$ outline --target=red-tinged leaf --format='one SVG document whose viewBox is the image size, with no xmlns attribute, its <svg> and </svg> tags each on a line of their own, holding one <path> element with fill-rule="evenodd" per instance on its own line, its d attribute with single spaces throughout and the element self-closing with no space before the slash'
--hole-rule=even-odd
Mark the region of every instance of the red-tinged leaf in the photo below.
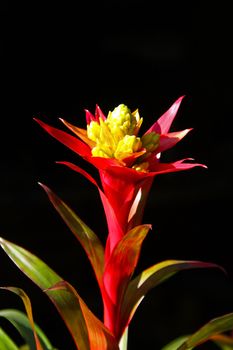
<svg viewBox="0 0 233 350">
<path fill-rule="evenodd" d="M 22 337 L 30 350 L 36 350 L 36 348 L 34 336 L 33 331 L 28 318 L 26 314 L 23 312 L 19 310 L 15 309 L 1 309 L 0 312 L 0 317 L 2 317 L 6 319 L 15 327 Z M 37 324 L 35 322 L 35 329 L 38 336 L 41 342 L 43 350 L 56 350 L 52 345 L 49 340 L 45 334 Z M 2 350 L 1 345 L 0 348 Z"/>
<path fill-rule="evenodd" d="M 129 323 L 136 311 L 140 303 L 144 297 L 150 290 L 163 282 L 178 272 L 183 270 L 187 270 L 197 268 L 222 268 L 216 264 L 197 261 L 186 261 L 168 260 L 156 264 L 145 270 L 136 277 L 129 283 L 125 293 L 124 298 L 122 302 L 120 315 L 121 325 L 121 331 L 122 333 Z"/>
<path fill-rule="evenodd" d="M 119 179 L 124 179 L 129 181 L 133 184 L 137 184 L 138 181 L 141 181 L 149 177 L 154 177 L 159 174 L 175 172 L 190 169 L 198 166 L 202 167 L 207 168 L 207 166 L 202 164 L 196 163 L 190 163 L 186 161 L 194 160 L 191 158 L 187 158 L 183 159 L 170 163 L 160 163 L 156 157 L 150 161 L 150 172 L 143 172 L 137 171 L 131 168 L 116 166 L 109 166 L 107 170 L 108 174 Z"/>
<path fill-rule="evenodd" d="M 84 129 L 77 127 L 73 125 L 61 118 L 60 119 L 64 125 L 68 128 L 91 148 L 95 147 L 96 143 L 87 137 L 87 131 Z"/>
<path fill-rule="evenodd" d="M 126 288 L 131 277 L 134 271 L 138 261 L 141 249 L 142 244 L 148 232 L 151 227 L 150 225 L 140 225 L 130 230 L 119 242 L 113 251 L 110 258 L 105 270 L 104 275 L 104 285 L 109 298 L 111 300 L 112 304 L 119 308 Z M 107 325 L 111 330 L 115 329 L 114 333 L 119 341 L 122 334 L 118 334 L 118 325 L 121 321 L 116 314 L 115 324 L 111 324 Z M 110 322 L 113 320 L 109 320 Z"/>
<path fill-rule="evenodd" d="M 87 172 L 83 169 L 76 165 L 70 162 L 64 161 L 58 161 L 55 163 L 64 165 L 76 172 L 81 174 L 82 175 L 98 188 L 99 188 L 99 187 L 95 179 Z"/>
<path fill-rule="evenodd" d="M 99 239 L 95 233 L 74 213 L 71 208 L 67 205 L 56 195 L 46 186 L 40 183 L 40 184 L 47 194 L 51 202 L 62 218 L 83 247 L 90 261 L 96 276 L 99 285 L 102 289 L 102 280 L 104 265 L 104 249 Z"/>
<path fill-rule="evenodd" d="M 47 124 L 36 118 L 33 119 L 46 131 L 52 136 L 59 141 L 76 153 L 85 158 L 91 157 L 91 151 L 90 147 L 81 141 L 77 138 L 63 131 L 53 127 Z"/>
<path fill-rule="evenodd" d="M 121 158 L 122 165 L 129 167 L 131 167 L 136 160 L 138 158 L 146 153 L 146 149 L 145 148 L 140 151 L 136 152 L 132 154 L 129 153 L 125 158 Z"/>
<path fill-rule="evenodd" d="M 119 291 L 114 287 L 118 286 L 121 290 L 125 287 L 124 285 L 132 275 L 136 266 L 138 261 L 142 243 L 151 227 L 150 225 L 141 225 L 131 229 L 117 244 L 112 253 L 109 261 L 106 267 L 104 274 L 104 284 L 110 298 L 115 305 L 119 299 Z"/>
<path fill-rule="evenodd" d="M 221 349 L 224 350 L 232 350 L 233 348 L 233 336 L 231 336 L 224 334 L 218 334 L 213 336 L 209 339 L 212 341 Z"/>
<path fill-rule="evenodd" d="M 193 335 L 189 336 L 187 340 L 176 349 L 179 350 L 189 350 L 194 348 L 201 344 L 205 343 L 206 341 L 211 340 L 211 336 L 212 337 L 219 334 L 223 332 L 229 331 L 233 329 L 233 313 L 229 313 L 222 316 L 213 319 L 207 323 L 196 332 Z"/>
<path fill-rule="evenodd" d="M 62 317 L 66 318 L 70 325 L 72 332 L 78 332 L 77 325 L 77 315 L 80 315 L 80 309 L 83 317 L 82 323 L 83 331 L 86 327 L 88 337 L 89 345 L 88 349 L 93 350 L 118 350 L 119 348 L 117 343 L 114 337 L 104 325 L 90 310 L 81 298 L 73 287 L 67 282 L 63 281 L 55 285 L 49 289 L 45 291 L 55 302 L 55 304 L 58 304 L 60 309 L 63 310 Z"/>
<path fill-rule="evenodd" d="M 130 179 L 126 177 L 125 178 L 121 177 L 117 177 L 113 175 L 107 171 L 100 171 L 100 176 L 103 189 L 111 206 L 116 214 L 118 222 L 124 234 L 129 231 L 128 226 L 128 215 L 135 197 L 138 190 L 137 185 Z M 118 236 L 119 240 L 122 237 Z"/>
<path fill-rule="evenodd" d="M 156 121 L 146 133 L 155 132 L 161 134 L 167 134 L 176 115 L 180 105 L 184 97 L 185 96 L 181 96 L 181 97 L 177 99 L 167 111 Z"/>
<path fill-rule="evenodd" d="M 207 166 L 203 164 L 197 163 L 190 163 L 186 161 L 190 160 L 194 160 L 191 158 L 187 158 L 175 162 L 169 163 L 159 163 L 155 164 L 154 168 L 152 168 L 150 173 L 149 174 L 150 176 L 154 176 L 160 174 L 168 173 L 186 170 L 199 166 L 205 168 L 207 168 Z"/>
<path fill-rule="evenodd" d="M 148 176 L 150 176 L 149 173 L 136 171 L 135 169 L 122 166 L 119 166 L 109 165 L 109 167 L 105 170 L 108 174 L 117 179 L 121 180 L 125 179 L 126 181 L 130 181 L 133 183 L 135 183 Z"/>
<path fill-rule="evenodd" d="M 47 265 L 41 260 L 37 257 L 25 249 L 2 238 L 0 238 L 0 244 L 7 254 L 19 268 L 26 275 L 36 284 L 44 291 L 52 287 L 58 283 L 63 281 L 61 277 L 57 274 Z M 67 317 L 67 310 L 63 308 L 62 303 L 60 303 L 55 299 L 51 297 L 51 300 L 55 305 L 61 315 L 63 315 L 64 322 L 65 322 L 74 340 L 77 349 L 82 350 L 90 350 L 88 335 L 86 327 L 84 318 L 81 310 L 78 312 L 73 314 L 71 318 Z M 72 327 L 75 322 L 75 331 Z M 72 307 L 70 311 L 72 313 Z"/>
<path fill-rule="evenodd" d="M 108 260 L 110 255 L 114 248 L 122 237 L 123 237 L 123 231 L 119 223 L 118 218 L 115 211 L 113 209 L 108 199 L 105 195 L 100 189 L 99 191 L 100 195 L 103 205 L 107 222 L 108 230 L 108 234 L 109 242 L 108 251 L 105 252 L 105 264 Z"/>
<path fill-rule="evenodd" d="M 35 342 L 36 350 L 43 350 L 42 346 L 36 332 L 33 317 L 32 308 L 30 300 L 26 293 L 21 289 L 20 288 L 12 287 L 0 287 L 1 289 L 5 289 L 14 293 L 19 296 L 22 300 L 24 304 L 25 309 L 27 314 L 30 325 L 33 331 Z"/>
<path fill-rule="evenodd" d="M 36 118 L 33 119 L 47 132 L 57 140 L 79 155 L 85 159 L 93 165 L 98 169 L 105 169 L 109 167 L 110 166 L 119 166 L 120 162 L 119 162 L 115 159 L 111 158 L 93 157 L 91 153 L 91 147 L 77 138 L 63 131 L 53 127 L 47 124 Z"/>
<path fill-rule="evenodd" d="M 0 244 L 6 253 L 22 272 L 25 274 L 35 283 L 43 290 L 48 288 L 62 280 L 63 279 L 50 268 L 41 260 L 27 250 L 19 246 L 0 237 Z"/>
<path fill-rule="evenodd" d="M 178 132 L 174 132 L 163 135 L 160 136 L 159 145 L 157 149 L 156 150 L 156 154 L 164 151 L 171 148 L 177 144 L 180 140 L 184 138 L 187 134 L 189 132 L 193 129 L 189 128 Z"/>
<path fill-rule="evenodd" d="M 105 194 L 100 188 L 96 181 L 95 181 L 91 175 L 87 173 L 87 172 L 76 165 L 69 162 L 59 162 L 59 163 L 67 166 L 71 169 L 81 174 L 86 177 L 89 181 L 97 187 L 103 204 L 107 222 L 108 226 L 109 232 L 111 232 L 111 236 L 109 242 L 109 247 L 107 256 L 105 253 L 106 262 L 108 259 L 108 257 L 110 253 L 121 238 L 123 236 L 123 232 L 119 224 L 118 219 L 113 208 Z"/>
</svg>

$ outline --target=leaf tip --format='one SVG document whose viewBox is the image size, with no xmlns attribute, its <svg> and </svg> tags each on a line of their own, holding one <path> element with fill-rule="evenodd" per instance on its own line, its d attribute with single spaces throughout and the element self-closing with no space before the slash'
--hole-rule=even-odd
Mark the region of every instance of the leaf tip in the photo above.
<svg viewBox="0 0 233 350">
<path fill-rule="evenodd" d="M 49 188 L 47 186 L 40 182 L 37 182 L 39 186 L 40 186 L 47 192 L 49 192 Z"/>
<path fill-rule="evenodd" d="M 1 246 L 5 244 L 5 240 L 1 237 L 0 238 L 0 244 Z"/>
</svg>

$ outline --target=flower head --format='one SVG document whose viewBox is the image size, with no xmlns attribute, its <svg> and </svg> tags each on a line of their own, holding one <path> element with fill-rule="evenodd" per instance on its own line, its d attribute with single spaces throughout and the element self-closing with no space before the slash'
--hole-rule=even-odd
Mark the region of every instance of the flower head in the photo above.
<svg viewBox="0 0 233 350">
<path fill-rule="evenodd" d="M 140 130 L 143 120 L 140 116 L 138 109 L 132 112 L 126 105 L 121 104 L 108 113 L 107 118 L 97 104 L 94 115 L 86 109 L 87 129 L 82 129 L 60 119 L 77 137 L 52 127 L 39 120 L 36 120 L 47 132 L 92 164 L 99 170 L 103 193 L 102 197 L 109 229 L 109 252 L 111 252 L 117 243 L 128 230 L 141 222 L 144 206 L 154 177 L 159 174 L 179 171 L 205 165 L 189 162 L 191 158 L 169 163 L 162 163 L 160 154 L 170 148 L 176 145 L 191 129 L 175 132 L 169 132 L 171 126 L 184 96 L 180 96 L 171 106 L 141 137 Z M 84 173 L 80 168 L 65 161 L 72 169 Z M 112 212 L 117 219 L 112 219 Z M 85 176 L 90 179 L 90 175 Z"/>
<path fill-rule="evenodd" d="M 120 162 L 123 166 L 127 166 L 129 163 L 123 159 L 127 159 L 133 156 L 134 161 L 131 167 L 138 171 L 146 171 L 149 167 L 149 162 L 145 162 L 145 159 L 159 146 L 159 134 L 157 134 L 153 131 L 145 135 L 141 138 L 137 136 L 143 120 L 139 115 L 138 111 L 132 112 L 125 104 L 121 104 L 113 110 L 109 112 L 107 118 L 101 119 L 100 117 L 98 121 L 92 120 L 87 126 L 87 137 L 94 142 L 94 146 L 91 150 L 93 157 L 113 158 Z"/>
</svg>

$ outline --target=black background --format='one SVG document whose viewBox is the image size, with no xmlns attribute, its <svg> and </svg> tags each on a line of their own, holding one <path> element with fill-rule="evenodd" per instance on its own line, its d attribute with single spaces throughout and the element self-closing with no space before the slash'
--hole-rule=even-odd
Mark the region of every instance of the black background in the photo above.
<svg viewBox="0 0 233 350">
<path fill-rule="evenodd" d="M 97 177 L 95 170 L 44 132 L 32 119 L 36 116 L 53 125 L 62 128 L 59 117 L 83 127 L 85 120 L 84 108 L 94 111 L 96 102 L 105 113 L 124 102 L 133 110 L 138 108 L 144 120 L 142 129 L 146 130 L 180 95 L 186 95 L 171 130 L 178 130 L 193 127 L 193 131 L 173 149 L 164 154 L 164 160 L 171 161 L 192 156 L 196 161 L 207 165 L 209 169 L 197 168 L 183 172 L 158 176 L 154 182 L 143 221 L 153 223 L 153 228 L 143 246 L 138 271 L 159 261 L 172 258 L 209 261 L 219 264 L 227 270 L 227 276 L 219 270 L 196 270 L 181 273 L 149 293 L 135 315 L 129 331 L 129 349 L 141 348 L 158 349 L 177 336 L 192 332 L 210 319 L 233 310 L 232 227 L 232 168 L 233 144 L 231 130 L 232 108 L 232 26 L 230 10 L 227 6 L 196 2 L 154 2 L 125 0 L 119 1 L 77 4 L 67 3 L 57 4 L 38 2 L 15 6 L 1 5 L 1 81 L 1 133 L 0 230 L 3 237 L 25 247 L 40 257 L 62 276 L 72 283 L 93 311 L 101 317 L 101 301 L 91 268 L 81 248 L 54 210 L 37 182 L 45 183 L 66 201 L 91 228 L 95 230 L 104 242 L 106 229 L 104 215 L 96 189 L 80 176 L 55 163 L 56 159 L 74 161 Z M 42 292 L 17 269 L 2 250 L 0 256 L 0 285 L 16 285 L 24 289 L 31 297 L 35 319 L 60 350 L 74 349 L 69 335 L 56 311 Z M 0 308 L 10 307 L 23 308 L 22 303 L 13 295 L 1 290 Z"/>
</svg>

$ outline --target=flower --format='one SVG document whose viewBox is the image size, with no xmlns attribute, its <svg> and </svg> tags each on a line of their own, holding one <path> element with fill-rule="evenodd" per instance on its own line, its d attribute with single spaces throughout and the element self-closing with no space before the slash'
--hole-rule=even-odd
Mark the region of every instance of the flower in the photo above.
<svg viewBox="0 0 233 350">
<path fill-rule="evenodd" d="M 169 163 L 161 163 L 161 153 L 176 145 L 191 129 L 175 132 L 169 132 L 171 126 L 184 96 L 180 96 L 171 106 L 140 138 L 139 133 L 143 120 L 140 116 L 138 109 L 133 112 L 125 105 L 121 104 L 105 116 L 97 104 L 94 115 L 86 109 L 87 130 L 82 129 L 61 119 L 64 125 L 75 134 L 75 136 L 51 126 L 35 118 L 38 123 L 51 135 L 97 168 L 100 176 L 101 187 L 91 175 L 76 165 L 69 162 L 59 162 L 82 174 L 98 188 L 105 211 L 108 227 L 108 235 L 106 243 L 103 279 L 100 285 L 104 306 L 104 323 L 119 340 L 127 324 L 122 327 L 119 312 L 125 289 L 137 263 L 142 242 L 149 230 L 149 225 L 141 225 L 143 213 L 147 197 L 153 181 L 156 175 L 160 174 L 185 170 L 198 166 L 206 167 L 202 164 L 190 162 L 191 158 L 183 159 Z"/>
<path fill-rule="evenodd" d="M 202 164 L 186 162 L 192 158 L 184 159 L 170 163 L 162 163 L 160 160 L 160 154 L 173 146 L 183 138 L 191 129 L 175 132 L 169 132 L 169 130 L 184 96 L 180 96 L 172 105 L 151 127 L 142 137 L 138 137 L 138 133 L 142 124 L 142 118 L 140 118 L 138 110 L 131 113 L 130 109 L 122 103 L 105 117 L 99 106 L 96 106 L 95 115 L 86 110 L 87 130 L 76 127 L 67 122 L 62 119 L 61 120 L 78 138 L 48 125 L 40 120 L 35 119 L 48 133 L 64 144 L 96 167 L 99 171 L 101 181 L 104 194 L 104 202 L 105 210 L 109 211 L 109 203 L 113 211 L 117 216 L 117 223 L 113 226 L 108 219 L 109 231 L 109 248 L 111 253 L 117 243 L 130 228 L 141 222 L 142 214 L 146 199 L 154 177 L 159 174 L 179 171 L 188 169 L 198 166 L 206 167 Z M 73 164 L 66 162 L 61 162 L 66 165 L 90 178 L 89 174 L 84 173 L 81 169 Z M 140 193 L 140 210 L 136 207 L 138 203 L 137 197 Z M 106 212 L 107 217 L 113 213 Z"/>
</svg>

